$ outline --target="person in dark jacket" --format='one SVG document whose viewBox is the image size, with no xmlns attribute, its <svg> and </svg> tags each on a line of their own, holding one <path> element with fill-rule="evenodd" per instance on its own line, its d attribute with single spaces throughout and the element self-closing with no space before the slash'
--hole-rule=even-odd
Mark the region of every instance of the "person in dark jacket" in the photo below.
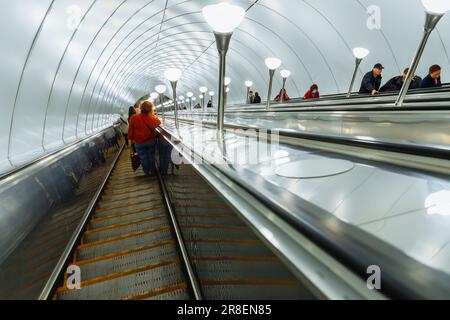
<svg viewBox="0 0 450 320">
<path fill-rule="evenodd" d="M 438 65 L 434 65 L 429 68 L 429 73 L 422 81 L 420 87 L 425 89 L 428 88 L 442 87 L 441 78 L 441 67 Z"/>
<path fill-rule="evenodd" d="M 253 104 L 260 104 L 261 102 L 261 98 L 258 92 L 255 92 L 255 95 L 253 99 Z"/>
<path fill-rule="evenodd" d="M 378 63 L 373 67 L 372 71 L 368 72 L 363 78 L 359 92 L 361 94 L 367 94 L 376 95 L 381 85 L 382 77 L 381 75 L 384 68 L 380 63 Z"/>
<path fill-rule="evenodd" d="M 213 105 L 212 100 L 209 100 L 207 106 L 207 108 L 213 108 Z"/>
<path fill-rule="evenodd" d="M 402 76 L 398 76 L 390 79 L 379 91 L 382 92 L 396 91 L 400 91 L 403 85 L 409 71 L 409 68 L 406 68 L 404 71 Z M 423 79 L 417 76 L 415 74 L 410 85 L 409 89 L 415 89 L 419 88 L 422 80 Z"/>
<path fill-rule="evenodd" d="M 254 93 L 253 91 L 249 91 L 248 98 L 248 100 L 249 104 L 253 104 L 254 102 L 254 96 L 255 98 Z"/>
</svg>

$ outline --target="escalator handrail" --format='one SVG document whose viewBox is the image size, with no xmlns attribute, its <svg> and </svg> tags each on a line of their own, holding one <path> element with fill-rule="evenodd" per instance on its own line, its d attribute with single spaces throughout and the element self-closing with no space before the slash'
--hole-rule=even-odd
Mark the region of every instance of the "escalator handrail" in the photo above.
<svg viewBox="0 0 450 320">
<path fill-rule="evenodd" d="M 210 163 L 201 155 L 202 160 L 206 161 L 208 165 L 219 171 L 289 223 L 295 229 L 315 243 L 342 263 L 355 273 L 364 279 L 368 278 L 367 268 L 372 265 L 378 265 L 382 271 L 382 292 L 395 299 L 428 299 L 432 298 L 441 299 L 450 297 L 450 275 L 444 272 L 427 266 L 408 256 L 403 252 L 355 226 L 345 223 L 329 212 L 295 195 L 284 189 L 276 187 L 266 180 L 254 174 L 247 169 L 237 168 L 230 164 L 220 165 Z M 161 129 L 161 133 L 169 140 L 177 139 L 177 143 L 182 143 L 182 139 L 167 129 Z M 282 198 L 282 202 L 276 200 Z"/>
<path fill-rule="evenodd" d="M 274 114 L 295 112 L 300 113 L 304 112 L 309 113 L 316 112 L 359 112 L 363 113 L 372 112 L 394 112 L 399 113 L 425 111 L 450 111 L 450 105 L 445 104 L 437 105 L 436 102 L 429 102 L 433 104 L 429 106 L 428 102 L 423 102 L 419 104 L 410 104 L 400 108 L 396 107 L 392 104 L 381 104 L 371 103 L 338 105 L 328 104 L 314 106 L 308 105 L 297 105 L 293 104 L 292 106 L 282 105 L 270 109 L 269 111 L 262 107 L 258 108 L 230 109 L 224 112 L 226 114 L 237 115 L 241 114 L 262 113 L 270 113 Z M 196 111 L 192 112 L 193 115 L 213 116 L 217 115 L 217 111 L 214 110 L 204 112 Z M 190 114 L 191 112 L 183 112 Z"/>
<path fill-rule="evenodd" d="M 307 100 L 299 99 L 291 99 L 290 101 L 282 103 L 277 103 L 271 100 L 272 108 L 276 110 L 283 108 L 303 107 L 305 105 L 324 106 L 336 104 L 341 102 L 346 105 L 376 104 L 381 102 L 386 103 L 394 103 L 398 94 L 386 93 L 384 94 L 380 94 L 376 96 L 364 95 L 353 95 L 349 98 L 344 95 L 339 95 L 323 96 L 318 99 Z M 423 90 L 409 93 L 411 94 L 407 96 L 406 102 L 409 103 L 417 101 L 424 102 L 429 102 L 447 100 L 449 99 L 450 92 L 450 88 L 438 90 Z M 254 108 L 265 109 L 264 101 L 260 104 L 240 104 L 230 105 L 228 109 L 235 110 L 245 110 L 245 108 Z M 402 110 L 405 106 L 401 108 L 397 107 L 398 110 Z"/>
<path fill-rule="evenodd" d="M 311 140 L 320 142 L 344 145 L 354 147 L 358 147 L 384 151 L 390 152 L 401 153 L 424 157 L 431 157 L 446 160 L 450 159 L 450 145 L 447 149 L 443 146 L 420 145 L 386 141 L 377 139 L 366 140 L 353 137 L 336 136 L 312 133 L 301 132 L 293 130 L 279 129 L 268 130 L 264 128 L 231 124 L 225 124 L 225 128 L 244 130 L 253 130 L 257 131 L 262 130 L 275 132 L 281 136 L 291 138 Z M 202 121 L 203 126 L 204 125 L 216 127 L 217 123 L 210 121 Z M 184 121 L 192 123 L 195 121 L 181 118 L 180 121 Z"/>
<path fill-rule="evenodd" d="M 105 128 L 100 131 L 87 136 L 68 144 L 64 145 L 57 149 L 49 153 L 46 153 L 41 156 L 26 163 L 16 167 L 9 171 L 0 174 L 0 183 L 4 179 L 8 178 L 12 178 L 14 175 L 18 174 L 24 170 L 33 166 L 39 163 L 45 163 L 47 159 L 54 158 L 57 160 L 64 157 L 66 151 L 70 149 L 76 148 L 81 144 L 93 138 L 102 134 L 106 131 L 112 128 L 115 128 L 119 126 L 118 124 L 115 124 Z"/>
</svg>

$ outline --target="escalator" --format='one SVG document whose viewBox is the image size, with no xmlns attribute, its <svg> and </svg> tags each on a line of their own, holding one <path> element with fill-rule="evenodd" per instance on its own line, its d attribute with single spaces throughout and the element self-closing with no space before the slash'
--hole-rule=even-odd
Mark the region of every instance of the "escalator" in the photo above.
<svg viewBox="0 0 450 320">
<path fill-rule="evenodd" d="M 166 182 L 153 178 L 144 178 L 141 171 L 136 174 L 131 171 L 128 152 L 123 152 L 116 164 L 70 262 L 81 269 L 81 289 L 71 291 L 67 285 L 67 273 L 53 295 L 54 299 L 68 300 L 77 299 L 195 299 L 195 284 L 198 280 L 202 299 L 311 299 L 315 297 L 308 290 L 219 196 L 194 171 L 189 165 L 181 166 L 177 174 L 166 178 Z M 183 237 L 177 237 L 176 228 L 177 222 Z M 188 260 L 183 257 L 183 246 L 188 250 Z M 194 283 L 188 271 L 191 267 L 194 272 Z M 171 215 L 171 209 L 175 213 L 176 223 Z M 164 202 L 169 197 L 170 203 Z"/>
</svg>

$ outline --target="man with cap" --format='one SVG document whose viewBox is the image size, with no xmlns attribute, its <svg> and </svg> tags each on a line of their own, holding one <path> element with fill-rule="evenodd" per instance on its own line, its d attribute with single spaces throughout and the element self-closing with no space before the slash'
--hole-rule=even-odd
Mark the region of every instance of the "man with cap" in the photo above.
<svg viewBox="0 0 450 320">
<path fill-rule="evenodd" d="M 377 94 L 380 88 L 382 80 L 382 76 L 381 75 L 384 68 L 380 63 L 377 63 L 373 68 L 372 70 L 367 73 L 364 77 L 362 81 L 361 86 L 359 93 L 362 94 L 370 94 L 373 96 Z"/>
</svg>

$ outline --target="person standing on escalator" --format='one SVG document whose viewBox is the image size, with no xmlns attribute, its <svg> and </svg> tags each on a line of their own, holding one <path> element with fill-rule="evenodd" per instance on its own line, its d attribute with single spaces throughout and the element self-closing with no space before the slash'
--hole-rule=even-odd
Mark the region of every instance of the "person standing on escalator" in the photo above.
<svg viewBox="0 0 450 320">
<path fill-rule="evenodd" d="M 440 87 L 442 86 L 441 79 L 441 67 L 438 65 L 432 65 L 429 69 L 429 74 L 422 80 L 420 88 L 424 89 Z"/>
<path fill-rule="evenodd" d="M 258 92 L 255 92 L 255 95 L 254 95 L 252 104 L 260 104 L 261 102 L 261 98 Z"/>
<path fill-rule="evenodd" d="M 129 135 L 129 140 L 134 144 L 142 165 L 145 175 L 149 176 L 156 174 L 155 155 L 157 143 L 157 138 L 156 129 L 160 126 L 161 122 L 154 112 L 155 108 L 154 104 L 149 101 L 145 101 L 140 106 L 141 113 L 134 116 L 130 119 L 128 135 Z"/>
<path fill-rule="evenodd" d="M 400 91 L 403 86 L 405 80 L 406 80 L 409 70 L 409 68 L 406 68 L 403 73 L 403 75 L 392 78 L 382 87 L 381 87 L 379 91 L 381 92 L 385 92 Z M 409 89 L 416 89 L 420 87 L 420 84 L 422 80 L 421 78 L 415 75 L 414 75 L 410 84 Z"/>
<path fill-rule="evenodd" d="M 370 94 L 374 97 L 378 92 L 381 86 L 382 78 L 381 74 L 384 68 L 380 63 L 377 63 L 373 68 L 372 70 L 365 74 L 364 78 L 363 78 L 359 92 L 359 94 Z"/>
<path fill-rule="evenodd" d="M 310 90 L 306 92 L 303 98 L 305 100 L 315 99 L 319 99 L 320 97 L 319 89 L 317 84 L 313 84 L 312 86 L 311 84 Z"/>
</svg>

